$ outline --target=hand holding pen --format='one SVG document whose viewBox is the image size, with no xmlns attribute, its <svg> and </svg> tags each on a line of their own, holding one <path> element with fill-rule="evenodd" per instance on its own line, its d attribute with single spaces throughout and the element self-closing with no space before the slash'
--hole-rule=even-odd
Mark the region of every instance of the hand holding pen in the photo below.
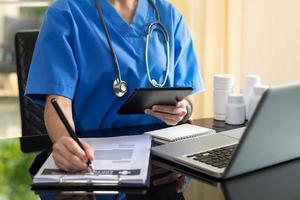
<svg viewBox="0 0 300 200">
<path fill-rule="evenodd" d="M 67 156 L 63 157 L 59 154 L 53 154 L 53 156 L 58 166 L 59 167 L 67 171 L 77 171 L 80 169 L 86 169 L 88 165 L 90 170 L 94 171 L 94 168 L 91 160 L 93 159 L 90 153 L 85 150 L 89 149 L 89 145 L 84 141 L 79 139 L 78 137 L 69 123 L 60 107 L 55 98 L 54 98 L 50 100 L 53 107 L 58 115 L 61 121 L 71 137 L 62 137 L 60 140 L 62 141 L 66 151 L 65 150 L 63 154 Z M 56 146 L 63 146 L 61 145 L 57 145 L 53 144 L 53 150 L 56 151 L 62 151 L 62 148 L 56 148 Z M 86 162 L 86 167 L 82 164 L 82 160 Z M 74 166 L 70 165 L 72 162 Z M 80 148 L 77 147 L 79 146 Z"/>
</svg>

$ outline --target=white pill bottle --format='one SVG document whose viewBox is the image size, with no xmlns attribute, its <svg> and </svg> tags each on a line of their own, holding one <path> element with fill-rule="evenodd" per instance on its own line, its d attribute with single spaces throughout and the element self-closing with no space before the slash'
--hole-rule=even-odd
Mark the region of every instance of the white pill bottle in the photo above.
<svg viewBox="0 0 300 200">
<path fill-rule="evenodd" d="M 269 86 L 263 85 L 257 85 L 253 87 L 252 94 L 250 96 L 249 100 L 249 104 L 248 119 L 250 120 L 253 115 L 256 108 L 265 91 L 269 88 Z"/>
<path fill-rule="evenodd" d="M 227 74 L 215 74 L 213 78 L 213 87 L 214 89 L 213 93 L 214 113 L 214 119 L 216 120 L 225 121 L 226 117 L 226 105 L 228 100 L 228 96 L 233 93 L 234 78 L 233 75 Z"/>
<path fill-rule="evenodd" d="M 226 106 L 226 120 L 225 120 L 227 124 L 236 125 L 240 125 L 245 123 L 246 115 L 246 109 L 245 107 L 243 95 L 239 94 L 230 94 L 228 97 L 228 102 Z"/>
<path fill-rule="evenodd" d="M 243 85 L 242 91 L 244 98 L 244 100 L 246 108 L 246 118 L 248 121 L 249 111 L 249 100 L 252 93 L 253 87 L 256 85 L 261 85 L 261 77 L 258 75 L 246 75 L 245 78 L 244 83 L 244 87 Z"/>
</svg>

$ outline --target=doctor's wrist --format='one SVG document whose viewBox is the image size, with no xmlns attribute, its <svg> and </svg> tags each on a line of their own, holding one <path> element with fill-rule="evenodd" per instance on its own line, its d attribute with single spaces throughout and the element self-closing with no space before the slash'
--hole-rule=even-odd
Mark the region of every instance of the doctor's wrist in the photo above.
<svg viewBox="0 0 300 200">
<path fill-rule="evenodd" d="M 193 108 L 191 102 L 188 100 L 187 99 L 188 105 L 186 107 L 187 112 L 185 116 L 178 124 L 183 124 L 187 122 L 188 122 L 188 121 L 190 118 L 192 114 Z"/>
</svg>

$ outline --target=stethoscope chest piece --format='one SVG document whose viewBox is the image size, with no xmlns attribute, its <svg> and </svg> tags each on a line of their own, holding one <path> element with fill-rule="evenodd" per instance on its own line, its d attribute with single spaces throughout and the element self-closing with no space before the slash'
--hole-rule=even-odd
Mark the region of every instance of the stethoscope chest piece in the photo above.
<svg viewBox="0 0 300 200">
<path fill-rule="evenodd" d="M 116 79 L 113 83 L 113 88 L 114 92 L 117 97 L 123 97 L 126 93 L 128 91 L 128 87 L 126 82 L 118 79 Z"/>
</svg>

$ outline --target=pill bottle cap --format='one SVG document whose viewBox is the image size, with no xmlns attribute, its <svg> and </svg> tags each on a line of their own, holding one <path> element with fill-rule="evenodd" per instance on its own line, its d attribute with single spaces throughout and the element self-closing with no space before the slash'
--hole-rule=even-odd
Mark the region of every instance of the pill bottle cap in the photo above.
<svg viewBox="0 0 300 200">
<path fill-rule="evenodd" d="M 259 85 L 261 82 L 261 77 L 258 75 L 246 75 L 245 78 L 245 85 Z"/>
<path fill-rule="evenodd" d="M 214 87 L 215 89 L 228 90 L 233 88 L 234 83 L 234 79 L 233 75 L 229 74 L 216 74 L 215 76 L 214 74 L 213 81 Z"/>
<path fill-rule="evenodd" d="M 228 96 L 228 104 L 242 104 L 244 103 L 244 99 L 242 94 L 231 94 L 229 95 Z"/>
</svg>

